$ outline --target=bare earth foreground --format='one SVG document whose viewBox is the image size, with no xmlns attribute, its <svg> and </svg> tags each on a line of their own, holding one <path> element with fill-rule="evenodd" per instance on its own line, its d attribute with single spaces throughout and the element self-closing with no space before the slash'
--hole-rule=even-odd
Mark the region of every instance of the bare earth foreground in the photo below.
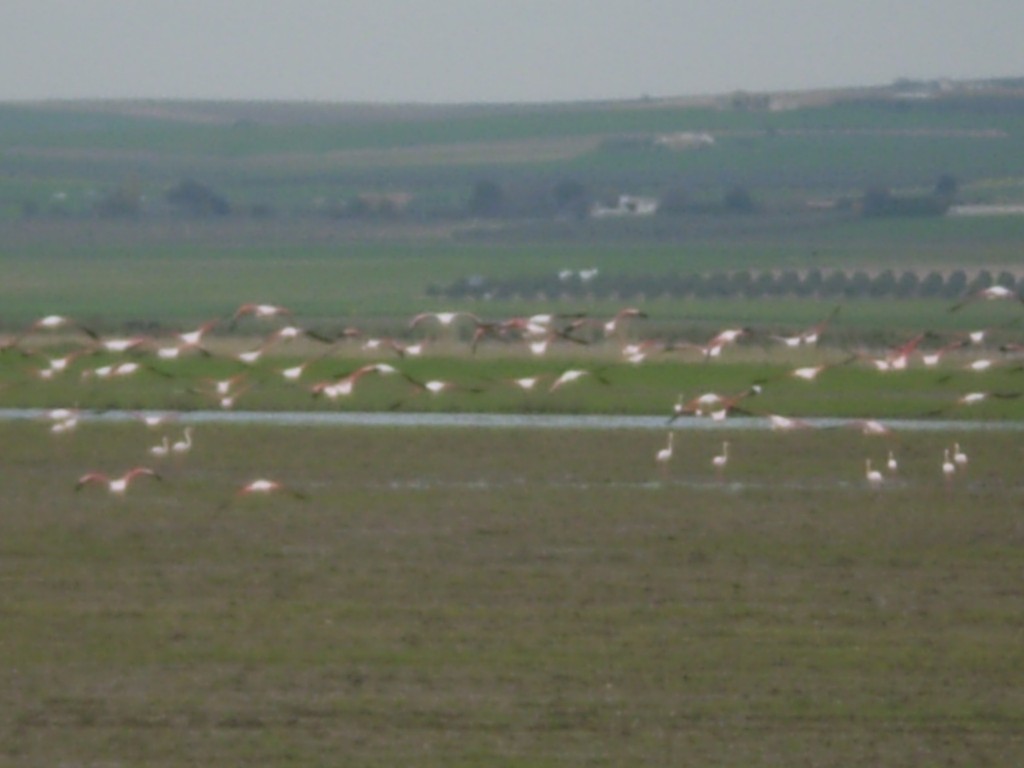
<svg viewBox="0 0 1024 768">
<path fill-rule="evenodd" d="M 54 436 L 40 423 L 0 424 L 3 506 L 0 512 L 0 763 L 23 765 L 343 765 L 352 766 L 637 765 L 1012 765 L 1024 763 L 1024 582 L 1024 487 L 1019 434 L 931 434 L 873 438 L 850 431 L 730 434 L 730 461 L 721 480 L 710 467 L 723 433 L 680 434 L 664 478 L 653 460 L 665 436 L 638 431 L 197 428 L 189 454 L 157 461 L 146 449 L 181 428 L 149 432 L 140 424 L 82 424 L 73 433 Z M 139 463 L 155 467 L 164 479 L 140 478 L 121 499 L 92 484 L 75 493 L 75 479 L 92 469 L 117 474 Z M 278 478 L 305 496 L 234 497 L 234 489 L 256 477 Z M 970 463 L 946 488 L 940 468 L 942 453 L 956 439 L 970 452 Z M 865 483 L 864 459 L 883 469 L 890 447 L 901 465 L 876 491 Z"/>
</svg>

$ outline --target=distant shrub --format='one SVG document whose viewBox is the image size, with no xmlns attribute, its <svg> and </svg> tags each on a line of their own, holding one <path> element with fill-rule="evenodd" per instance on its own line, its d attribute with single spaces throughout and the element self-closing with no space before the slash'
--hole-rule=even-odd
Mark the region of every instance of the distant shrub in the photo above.
<svg viewBox="0 0 1024 768">
<path fill-rule="evenodd" d="M 897 281 L 895 288 L 895 295 L 899 298 L 908 298 L 918 294 L 920 286 L 920 279 L 916 273 L 912 271 L 904 271 Z"/>
<path fill-rule="evenodd" d="M 968 280 L 964 270 L 958 269 L 949 275 L 942 290 L 941 295 L 946 298 L 956 298 L 962 295 L 966 292 Z"/>
<path fill-rule="evenodd" d="M 945 280 L 941 273 L 934 271 L 930 271 L 920 283 L 918 293 L 918 295 L 924 298 L 935 298 L 942 294 L 945 288 Z"/>
</svg>

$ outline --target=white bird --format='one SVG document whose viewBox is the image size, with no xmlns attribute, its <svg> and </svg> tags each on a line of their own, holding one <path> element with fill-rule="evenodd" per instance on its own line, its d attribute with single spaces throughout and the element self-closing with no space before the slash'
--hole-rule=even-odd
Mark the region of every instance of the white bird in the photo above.
<svg viewBox="0 0 1024 768">
<path fill-rule="evenodd" d="M 865 476 L 868 483 L 872 488 L 880 488 L 884 480 L 883 475 L 877 470 L 872 469 L 870 457 L 865 460 Z"/>
<path fill-rule="evenodd" d="M 169 438 L 165 435 L 162 439 L 162 443 L 149 447 L 149 453 L 156 458 L 164 458 L 168 456 L 170 452 L 170 445 Z"/>
<path fill-rule="evenodd" d="M 185 427 L 183 437 L 181 440 L 174 442 L 171 446 L 171 451 L 176 455 L 183 456 L 192 450 L 192 427 Z"/>
<path fill-rule="evenodd" d="M 99 472 L 91 472 L 81 476 L 76 483 L 75 490 L 77 491 L 89 484 L 99 483 L 105 485 L 110 493 L 116 495 L 124 495 L 129 485 L 136 477 L 147 476 L 158 480 L 162 480 L 161 476 L 149 467 L 135 467 L 121 477 L 113 478 Z"/>
<path fill-rule="evenodd" d="M 949 448 L 944 449 L 943 459 L 941 468 L 948 488 L 956 472 L 956 464 L 950 459 Z"/>
<path fill-rule="evenodd" d="M 669 431 L 667 438 L 667 444 L 657 452 L 655 457 L 657 464 L 661 469 L 662 474 L 666 474 L 668 463 L 672 460 L 674 445 L 674 433 Z"/>
<path fill-rule="evenodd" d="M 887 468 L 890 473 L 896 473 L 898 469 L 898 462 L 892 450 L 889 450 L 888 455 L 887 464 Z"/>
<path fill-rule="evenodd" d="M 232 501 L 253 495 L 285 494 L 302 501 L 308 498 L 306 494 L 278 481 L 265 478 L 258 478 L 238 488 L 231 498 L 226 501 L 221 505 L 221 509 L 225 508 L 230 505 Z"/>
<path fill-rule="evenodd" d="M 726 441 L 722 445 L 722 453 L 713 457 L 712 464 L 716 471 L 717 475 L 721 478 L 727 465 L 729 456 L 728 451 L 730 442 Z"/>
<path fill-rule="evenodd" d="M 968 456 L 961 448 L 958 442 L 955 441 L 952 454 L 952 459 L 957 468 L 965 468 L 967 465 L 969 460 Z"/>
</svg>

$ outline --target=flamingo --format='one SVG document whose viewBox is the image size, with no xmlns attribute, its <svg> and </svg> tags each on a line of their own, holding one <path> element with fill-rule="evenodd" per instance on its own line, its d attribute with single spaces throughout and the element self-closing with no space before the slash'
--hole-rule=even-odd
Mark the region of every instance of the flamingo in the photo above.
<svg viewBox="0 0 1024 768">
<path fill-rule="evenodd" d="M 784 416 L 776 414 L 767 414 L 772 431 L 791 431 L 814 428 L 812 424 L 804 420 Z"/>
<path fill-rule="evenodd" d="M 667 436 L 667 444 L 656 453 L 655 459 L 657 464 L 660 468 L 661 472 L 664 476 L 667 472 L 667 467 L 673 456 L 674 444 L 674 432 L 669 432 Z"/>
<path fill-rule="evenodd" d="M 332 344 L 337 340 L 316 331 L 302 328 L 293 325 L 289 325 L 278 329 L 269 335 L 264 341 L 267 345 L 283 341 L 292 341 L 300 337 L 305 337 L 322 344 Z"/>
<path fill-rule="evenodd" d="M 863 435 L 870 436 L 883 436 L 892 434 L 892 429 L 879 421 L 872 419 L 866 419 L 862 420 L 855 420 L 848 423 L 848 426 L 860 430 Z"/>
<path fill-rule="evenodd" d="M 65 316 L 56 314 L 52 314 L 39 318 L 34 321 L 17 337 L 16 341 L 36 331 L 51 331 L 69 327 L 73 328 L 85 334 L 94 340 L 98 339 L 98 334 L 92 330 L 82 325 L 77 321 Z"/>
<path fill-rule="evenodd" d="M 309 497 L 304 493 L 275 480 L 264 478 L 259 478 L 251 481 L 237 489 L 232 498 L 225 502 L 222 507 L 226 507 L 234 500 L 243 498 L 253 495 L 285 494 L 303 502 Z"/>
<path fill-rule="evenodd" d="M 192 436 L 193 428 L 189 426 L 184 428 L 184 430 L 182 439 L 173 443 L 171 446 L 171 450 L 175 455 L 182 456 L 190 452 L 192 448 Z"/>
<path fill-rule="evenodd" d="M 478 316 L 470 312 L 462 311 L 445 311 L 441 312 L 423 312 L 416 315 L 411 319 L 408 328 L 412 329 L 429 319 L 436 320 L 443 328 L 449 328 L 453 326 L 456 320 L 463 317 L 470 319 L 475 325 L 479 325 L 482 321 Z"/>
<path fill-rule="evenodd" d="M 565 385 L 579 380 L 584 377 L 592 374 L 596 380 L 602 384 L 607 385 L 609 384 L 608 380 L 602 377 L 598 372 L 594 372 L 583 369 L 567 369 L 550 385 L 549 392 L 553 392 Z"/>
<path fill-rule="evenodd" d="M 956 472 L 956 464 L 951 460 L 948 447 L 944 451 L 941 469 L 948 489 Z"/>
<path fill-rule="evenodd" d="M 114 479 L 103 473 L 97 472 L 86 473 L 79 478 L 75 486 L 75 492 L 90 484 L 104 484 L 111 494 L 123 496 L 126 492 L 131 482 L 138 477 L 151 477 L 157 480 L 163 480 L 162 476 L 149 467 L 141 466 L 131 469 L 121 476 Z"/>
<path fill-rule="evenodd" d="M 953 408 L 961 406 L 971 406 L 989 399 L 1017 399 L 1024 393 L 1018 392 L 991 392 L 973 391 L 960 396 L 951 404 L 941 408 L 931 410 L 923 414 L 924 417 L 932 417 L 937 416 Z"/>
<path fill-rule="evenodd" d="M 153 445 L 149 449 L 149 454 L 157 458 L 166 458 L 170 453 L 170 445 L 169 438 L 165 435 L 164 435 L 160 444 Z"/>
<path fill-rule="evenodd" d="M 283 316 L 292 316 L 291 310 L 279 305 L 260 303 L 244 303 L 236 310 L 231 319 L 232 326 L 240 319 L 245 316 L 250 316 L 260 319 Z"/>
<path fill-rule="evenodd" d="M 151 413 L 137 412 L 133 414 L 134 418 L 142 422 L 148 429 L 154 429 L 178 418 L 178 413 Z"/>
<path fill-rule="evenodd" d="M 203 337 L 217 325 L 221 321 L 218 319 L 213 319 L 204 323 L 197 328 L 193 330 L 176 334 L 181 346 L 188 347 L 194 347 L 199 345 Z"/>
<path fill-rule="evenodd" d="M 958 469 L 966 468 L 969 461 L 968 455 L 962 450 L 959 443 L 955 441 L 952 453 L 952 459 Z"/>
<path fill-rule="evenodd" d="M 728 462 L 729 456 L 729 441 L 724 441 L 722 445 L 722 452 L 712 458 L 712 464 L 720 480 L 721 479 Z"/>
<path fill-rule="evenodd" d="M 888 450 L 887 468 L 890 473 L 896 473 L 898 470 L 898 462 L 892 450 Z"/>
<path fill-rule="evenodd" d="M 334 381 L 323 381 L 315 384 L 309 389 L 314 397 L 322 395 L 332 400 L 338 397 L 351 395 L 358 381 L 365 376 L 371 374 L 388 375 L 397 373 L 397 369 L 390 365 L 383 363 L 363 365 L 351 373 Z"/>
<path fill-rule="evenodd" d="M 803 345 L 816 345 L 821 335 L 826 329 L 830 322 L 834 319 L 841 309 L 841 305 L 835 307 L 828 316 L 818 323 L 800 332 L 794 336 L 786 336 L 772 335 L 771 338 L 782 343 L 787 347 L 794 348 Z"/>
<path fill-rule="evenodd" d="M 1024 299 L 1013 290 L 1005 286 L 999 285 L 995 285 L 973 292 L 949 308 L 948 312 L 957 312 L 969 303 L 980 300 L 1012 300 L 1020 302 L 1024 301 Z"/>
<path fill-rule="evenodd" d="M 632 318 L 640 318 L 645 319 L 648 317 L 647 313 L 637 308 L 624 308 L 615 314 L 610 320 L 606 321 L 603 325 L 604 332 L 606 336 L 611 336 L 620 328 L 622 323 L 627 319 Z"/>
<path fill-rule="evenodd" d="M 880 488 L 884 481 L 882 473 L 872 468 L 870 458 L 865 459 L 865 477 L 869 486 L 875 489 Z"/>
<path fill-rule="evenodd" d="M 969 340 L 965 338 L 958 338 L 931 352 L 927 353 L 922 353 L 922 363 L 928 367 L 933 367 L 937 365 L 945 354 L 968 344 Z"/>
<path fill-rule="evenodd" d="M 138 349 L 150 340 L 144 336 L 134 336 L 132 337 L 123 337 L 104 339 L 98 341 L 99 347 L 104 351 L 119 354 Z"/>
</svg>

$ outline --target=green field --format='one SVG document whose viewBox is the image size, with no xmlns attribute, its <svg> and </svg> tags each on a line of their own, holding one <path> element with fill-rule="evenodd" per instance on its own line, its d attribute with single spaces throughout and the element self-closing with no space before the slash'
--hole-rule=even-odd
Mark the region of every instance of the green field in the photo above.
<svg viewBox="0 0 1024 768">
<path fill-rule="evenodd" d="M 6 503 L 0 519 L 0 610 L 3 614 L 0 755 L 11 764 L 316 765 L 342 760 L 346 765 L 824 765 L 1015 764 L 1024 758 L 1022 689 L 1011 671 L 1021 665 L 1020 570 L 1018 435 L 910 434 L 894 443 L 852 434 L 695 433 L 680 441 L 666 478 L 659 478 L 652 457 L 664 440 L 657 432 L 198 428 L 192 454 L 161 466 L 164 482 L 141 480 L 119 501 L 98 488 L 72 489 L 78 474 L 97 469 L 116 473 L 140 460 L 159 434 L 137 425 L 85 425 L 57 439 L 38 423 L 0 425 Z M 232 499 L 233 488 L 259 475 L 286 480 L 310 498 Z M 970 467 L 947 491 L 937 468 L 942 450 L 956 438 L 970 451 Z M 883 463 L 887 447 L 896 447 L 901 471 L 877 492 L 863 484 L 863 459 Z M 724 437 L 732 442 L 731 463 L 721 484 L 708 463 Z"/>
</svg>

